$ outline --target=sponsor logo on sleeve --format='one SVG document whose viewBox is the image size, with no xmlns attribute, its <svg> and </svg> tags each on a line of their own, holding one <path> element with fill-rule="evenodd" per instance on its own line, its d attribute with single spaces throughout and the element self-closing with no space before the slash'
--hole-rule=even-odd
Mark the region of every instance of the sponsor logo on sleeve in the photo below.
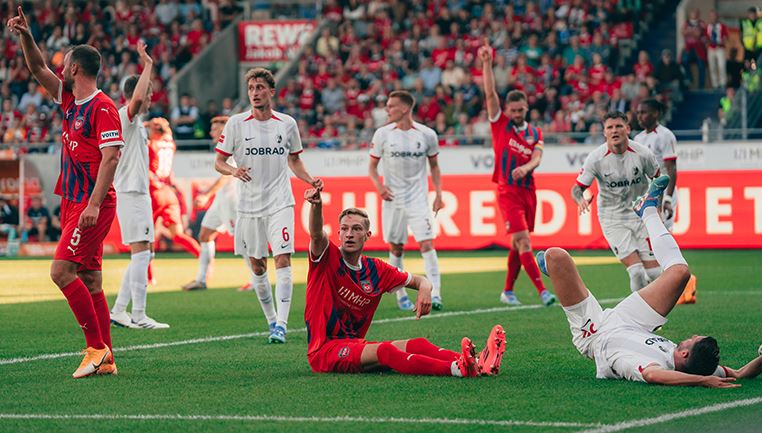
<svg viewBox="0 0 762 433">
<path fill-rule="evenodd" d="M 118 138 L 120 134 L 118 130 L 113 130 L 109 131 L 105 131 L 101 133 L 101 140 L 106 140 Z"/>
</svg>

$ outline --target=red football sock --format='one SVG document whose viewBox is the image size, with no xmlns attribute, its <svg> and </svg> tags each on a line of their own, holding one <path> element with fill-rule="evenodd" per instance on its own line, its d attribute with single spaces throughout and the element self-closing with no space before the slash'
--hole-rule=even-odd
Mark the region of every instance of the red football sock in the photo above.
<svg viewBox="0 0 762 433">
<path fill-rule="evenodd" d="M 112 347 L 110 332 L 110 314 L 108 304 L 104 292 L 102 291 L 92 296 L 94 309 L 98 320 L 102 341 L 111 349 Z"/>
<path fill-rule="evenodd" d="M 453 361 L 446 361 L 434 358 L 424 355 L 408 353 L 400 350 L 390 343 L 381 343 L 377 350 L 377 355 L 379 363 L 384 366 L 388 367 L 402 374 L 414 375 L 452 376 L 451 366 Z"/>
<path fill-rule="evenodd" d="M 93 300 L 85 284 L 78 278 L 61 289 L 61 291 L 67 300 L 73 313 L 84 333 L 87 347 L 92 347 L 97 349 L 101 349 L 105 347 L 100 331 L 98 319 L 93 304 Z"/>
<path fill-rule="evenodd" d="M 200 246 L 198 242 L 193 238 L 183 233 L 180 233 L 172 238 L 172 241 L 182 246 L 185 250 L 189 252 L 197 258 L 200 256 Z"/>
<path fill-rule="evenodd" d="M 456 361 L 461 355 L 459 353 L 439 347 L 431 343 L 426 338 L 416 338 L 408 340 L 405 351 L 408 353 L 424 355 L 433 358 L 446 361 Z"/>
<path fill-rule="evenodd" d="M 511 249 L 507 261 L 507 271 L 504 291 L 511 291 L 514 289 L 514 285 L 520 271 L 522 262 L 521 262 L 518 251 L 515 249 Z"/>
<path fill-rule="evenodd" d="M 149 285 L 153 279 L 152 267 L 152 263 L 150 261 L 148 266 L 147 273 L 147 278 Z"/>
<path fill-rule="evenodd" d="M 545 287 L 541 277 L 539 268 L 531 251 L 528 251 L 520 254 L 520 259 L 523 266 L 527 274 L 539 293 L 545 290 Z"/>
</svg>

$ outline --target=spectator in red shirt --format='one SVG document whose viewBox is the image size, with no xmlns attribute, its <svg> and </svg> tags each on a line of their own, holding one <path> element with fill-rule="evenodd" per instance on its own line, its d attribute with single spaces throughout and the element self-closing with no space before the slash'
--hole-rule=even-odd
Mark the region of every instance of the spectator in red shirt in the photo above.
<svg viewBox="0 0 762 433">
<path fill-rule="evenodd" d="M 698 70 L 698 88 L 703 89 L 705 85 L 706 46 L 703 41 L 706 36 L 706 25 L 700 18 L 700 13 L 699 9 L 692 9 L 689 14 L 689 18 L 684 24 L 682 31 L 685 46 L 682 55 L 682 64 L 686 71 L 690 71 L 690 64 L 695 62 Z"/>
<path fill-rule="evenodd" d="M 645 82 L 648 76 L 651 76 L 653 73 L 653 66 L 649 58 L 648 52 L 644 50 L 640 50 L 638 58 L 638 62 L 633 66 L 633 72 L 635 75 L 638 82 Z"/>
<path fill-rule="evenodd" d="M 724 88 L 727 82 L 726 69 L 726 65 L 727 57 L 725 51 L 725 46 L 728 35 L 727 26 L 719 21 L 717 11 L 711 10 L 709 14 L 709 23 L 706 29 L 707 51 L 707 57 L 709 68 L 711 84 L 714 89 Z"/>
</svg>

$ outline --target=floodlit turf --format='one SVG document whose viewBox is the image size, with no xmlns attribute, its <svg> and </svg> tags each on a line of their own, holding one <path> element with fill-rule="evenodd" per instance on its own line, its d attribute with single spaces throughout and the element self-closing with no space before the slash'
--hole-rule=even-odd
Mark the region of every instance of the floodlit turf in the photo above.
<svg viewBox="0 0 762 433">
<path fill-rule="evenodd" d="M 488 431 L 542 432 L 592 431 L 605 425 L 656 418 L 661 415 L 762 396 L 762 378 L 742 381 L 743 388 L 730 390 L 659 387 L 621 381 L 596 381 L 594 363 L 581 357 L 571 345 L 568 328 L 561 309 L 538 307 L 539 299 L 522 273 L 516 292 L 528 308 L 511 310 L 497 301 L 505 273 L 491 270 L 498 252 L 439 254 L 445 259 L 457 262 L 461 273 L 452 273 L 443 265 L 445 312 L 417 322 L 397 309 L 392 295 L 382 302 L 367 339 L 380 340 L 425 336 L 438 345 L 455 349 L 463 335 L 471 336 L 480 350 L 492 324 L 499 323 L 506 327 L 508 348 L 500 376 L 467 380 L 451 378 L 407 377 L 392 373 L 360 375 L 315 375 L 306 364 L 306 335 L 303 330 L 304 284 L 296 284 L 287 345 L 269 346 L 264 335 L 152 348 L 118 350 L 125 347 L 176 342 L 207 337 L 236 336 L 266 331 L 266 325 L 254 293 L 237 293 L 235 287 L 246 277 L 240 259 L 227 256 L 218 260 L 210 291 L 186 293 L 170 291 L 194 277 L 196 261 L 180 256 L 160 256 L 155 265 L 159 292 L 149 294 L 148 314 L 172 325 L 171 330 L 112 330 L 120 376 L 74 380 L 69 377 L 80 361 L 78 355 L 9 363 L 5 360 L 78 351 L 83 345 L 82 335 L 62 296 L 55 301 L 7 303 L 51 291 L 46 260 L 0 260 L 0 418 L 0 431 L 151 431 L 174 432 L 243 431 L 483 432 Z M 693 334 L 711 334 L 720 341 L 723 363 L 737 367 L 754 357 L 760 341 L 759 313 L 762 309 L 762 291 L 758 270 L 761 251 L 690 251 L 685 254 L 698 278 L 698 304 L 678 307 L 661 333 L 674 341 Z M 626 431 L 757 431 L 762 423 L 762 401 L 748 406 L 679 419 Z M 620 264 L 582 265 L 581 274 L 599 300 L 621 298 L 629 293 L 626 272 Z M 106 259 L 105 284 L 111 305 L 126 259 Z M 63 418 L 82 415 L 105 416 L 103 420 Z M 295 258 L 295 269 L 304 269 L 304 256 Z M 39 418 L 10 418 L 25 413 Z"/>
</svg>

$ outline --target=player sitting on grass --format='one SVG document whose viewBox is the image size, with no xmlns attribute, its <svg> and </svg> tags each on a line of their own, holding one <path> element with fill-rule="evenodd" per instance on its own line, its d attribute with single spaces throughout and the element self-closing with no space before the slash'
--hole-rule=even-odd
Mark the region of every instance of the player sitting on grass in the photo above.
<svg viewBox="0 0 762 433">
<path fill-rule="evenodd" d="M 719 348 L 714 338 L 696 335 L 677 344 L 653 332 L 667 322 L 666 316 L 676 304 L 690 275 L 688 266 L 671 234 L 665 227 L 657 211 L 659 199 L 669 182 L 669 176 L 660 176 L 651 183 L 646 194 L 635 201 L 634 210 L 646 226 L 654 253 L 664 272 L 654 281 L 630 295 L 615 307 L 604 311 L 596 299 L 585 286 L 572 259 L 564 249 L 552 248 L 536 254 L 542 272 L 550 276 L 555 292 L 565 311 L 571 330 L 573 343 L 580 353 L 596 361 L 597 378 L 623 379 L 666 385 L 701 386 L 716 388 L 728 388 L 741 386 L 733 383 L 738 378 L 754 378 L 762 372 L 762 355 L 737 371 L 719 365 Z"/>
<path fill-rule="evenodd" d="M 369 342 L 364 339 L 382 295 L 404 286 L 419 291 L 414 309 L 417 318 L 430 313 L 432 284 L 425 278 L 402 271 L 379 259 L 362 256 L 364 244 L 370 237 L 370 222 L 365 212 L 355 208 L 345 209 L 339 216 L 339 232 L 340 247 L 329 241 L 327 234 L 323 230 L 322 202 L 320 189 L 311 188 L 305 192 L 305 198 L 311 205 L 309 220 L 310 235 L 309 266 L 306 298 L 305 319 L 308 335 L 308 362 L 314 372 L 356 373 L 391 369 L 403 374 L 467 377 L 497 374 L 505 347 L 505 336 L 501 325 L 496 325 L 492 330 L 484 350 L 477 359 L 474 346 L 468 337 L 462 339 L 460 353 L 437 347 L 424 338 L 379 342 Z"/>
</svg>

